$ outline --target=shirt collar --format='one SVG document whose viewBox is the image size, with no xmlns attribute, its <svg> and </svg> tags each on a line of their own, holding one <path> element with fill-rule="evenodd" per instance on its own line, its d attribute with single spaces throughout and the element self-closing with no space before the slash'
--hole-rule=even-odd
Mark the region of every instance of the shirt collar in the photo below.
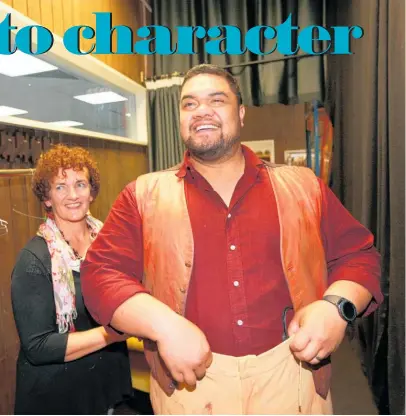
<svg viewBox="0 0 406 416">
<path fill-rule="evenodd" d="M 245 157 L 245 172 L 249 173 L 250 172 L 257 174 L 262 166 L 266 163 L 258 157 L 251 149 L 244 145 L 241 145 L 244 157 Z M 188 170 L 194 170 L 191 159 L 189 151 L 185 151 L 183 160 L 179 169 L 175 175 L 180 178 L 184 178 Z"/>
</svg>

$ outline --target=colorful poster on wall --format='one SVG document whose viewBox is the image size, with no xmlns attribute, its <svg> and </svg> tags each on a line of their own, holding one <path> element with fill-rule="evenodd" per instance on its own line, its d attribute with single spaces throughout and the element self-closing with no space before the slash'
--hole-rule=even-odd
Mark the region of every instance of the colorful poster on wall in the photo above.
<svg viewBox="0 0 406 416">
<path fill-rule="evenodd" d="M 307 161 L 307 153 L 306 149 L 298 149 L 294 150 L 286 150 L 284 153 L 284 162 L 286 165 L 293 166 L 304 166 L 304 167 L 308 166 Z M 312 165 L 314 165 L 314 156 L 315 158 L 314 151 L 312 153 Z"/>
<path fill-rule="evenodd" d="M 259 140 L 257 141 L 241 142 L 248 147 L 261 159 L 267 161 L 271 163 L 275 163 L 275 145 L 274 140 Z"/>
</svg>

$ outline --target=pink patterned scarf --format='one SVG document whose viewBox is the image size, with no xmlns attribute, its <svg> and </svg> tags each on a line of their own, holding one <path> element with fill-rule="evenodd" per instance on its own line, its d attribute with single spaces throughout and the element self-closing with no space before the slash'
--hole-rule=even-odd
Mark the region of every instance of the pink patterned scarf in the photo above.
<svg viewBox="0 0 406 416">
<path fill-rule="evenodd" d="M 59 333 L 74 332 L 75 330 L 74 321 L 77 317 L 75 297 L 75 288 L 72 270 L 80 272 L 81 260 L 77 259 L 70 245 L 66 242 L 56 224 L 52 218 L 48 217 L 46 221 L 40 225 L 37 235 L 43 238 L 46 242 L 51 256 L 52 274 L 52 279 L 55 303 L 56 311 L 56 321 L 59 329 Z M 86 220 L 92 232 L 95 236 L 99 232 L 103 223 L 90 215 L 87 215 Z"/>
</svg>

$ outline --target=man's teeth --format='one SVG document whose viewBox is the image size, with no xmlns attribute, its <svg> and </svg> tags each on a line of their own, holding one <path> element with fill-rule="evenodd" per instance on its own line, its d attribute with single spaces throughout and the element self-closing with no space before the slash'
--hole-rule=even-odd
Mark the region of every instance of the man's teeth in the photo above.
<svg viewBox="0 0 406 416">
<path fill-rule="evenodd" d="M 206 125 L 202 125 L 197 127 L 196 130 L 197 132 L 204 129 L 217 129 L 217 126 L 208 124 Z"/>
</svg>

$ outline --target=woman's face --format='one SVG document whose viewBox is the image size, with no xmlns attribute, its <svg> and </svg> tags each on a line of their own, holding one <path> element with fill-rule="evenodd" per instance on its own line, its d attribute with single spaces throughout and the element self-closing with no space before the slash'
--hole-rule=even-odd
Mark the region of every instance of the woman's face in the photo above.
<svg viewBox="0 0 406 416">
<path fill-rule="evenodd" d="M 51 207 L 56 220 L 57 221 L 77 222 L 84 219 L 89 209 L 89 206 L 93 199 L 91 195 L 91 187 L 89 181 L 88 169 L 77 171 L 70 169 L 63 170 L 60 168 L 57 176 L 50 183 L 51 187 L 49 194 L 49 200 L 45 201 L 46 207 Z"/>
</svg>

